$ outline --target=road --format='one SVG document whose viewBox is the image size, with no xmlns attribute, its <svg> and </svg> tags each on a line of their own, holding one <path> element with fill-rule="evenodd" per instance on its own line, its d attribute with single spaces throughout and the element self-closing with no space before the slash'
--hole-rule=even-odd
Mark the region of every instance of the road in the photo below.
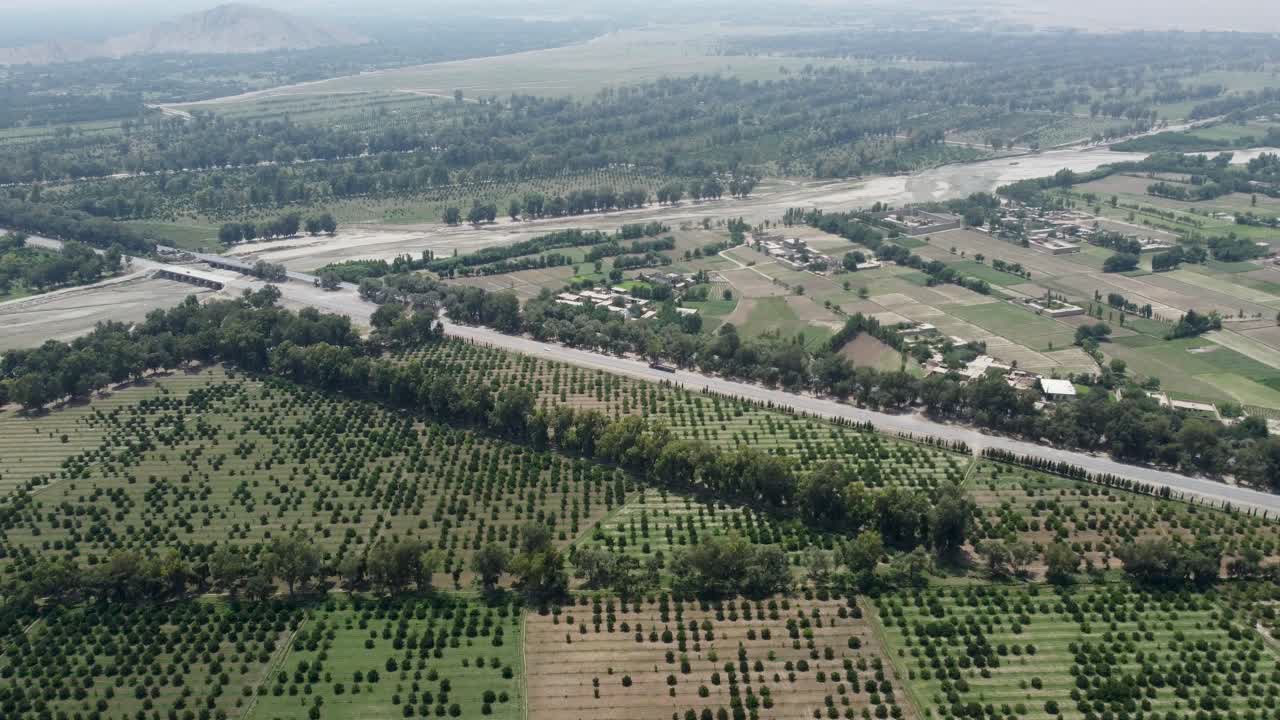
<svg viewBox="0 0 1280 720">
<path fill-rule="evenodd" d="M 653 382 L 674 382 L 691 390 L 705 389 L 714 392 L 791 409 L 827 419 L 843 419 L 861 423 L 870 422 L 880 431 L 909 434 L 917 438 L 932 437 L 951 442 L 963 441 L 976 450 L 991 448 L 1073 464 L 1096 474 L 1111 474 L 1154 485 L 1168 487 L 1174 491 L 1216 504 L 1227 502 L 1239 507 L 1251 507 L 1271 514 L 1280 513 L 1280 496 L 1147 467 L 1124 464 L 1103 456 L 1049 447 L 1035 443 L 987 434 L 966 426 L 936 422 L 917 414 L 890 414 L 857 407 L 820 397 L 800 395 L 684 370 L 671 373 L 651 368 L 642 360 L 605 355 L 504 334 L 489 329 L 446 323 L 446 334 L 508 350 Z"/>
<path fill-rule="evenodd" d="M 1280 515 L 1280 496 L 1143 466 L 1128 465 L 1100 455 L 1061 449 L 1006 437 L 990 435 L 967 426 L 937 422 L 918 414 L 892 414 L 856 407 L 827 398 L 797 394 L 685 370 L 672 373 L 652 368 L 643 360 L 601 354 L 501 333 L 487 328 L 467 326 L 445 321 L 445 330 L 448 335 L 507 350 L 652 382 L 673 382 L 692 390 L 705 390 L 790 409 L 818 417 L 873 424 L 880 431 L 965 443 L 976 451 L 987 447 L 1069 463 L 1096 474 L 1111 474 L 1159 486 L 1215 504 L 1227 503 Z M 283 305 L 293 308 L 314 307 L 320 311 L 349 316 L 355 323 L 367 326 L 376 306 L 361 299 L 350 283 L 335 291 L 326 291 L 303 279 L 280 284 Z M 263 281 L 231 271 L 165 264 L 134 257 L 131 269 L 136 272 L 164 268 L 223 283 L 224 293 L 239 294 L 242 290 L 263 287 Z M 34 244 L 57 246 L 57 241 L 38 238 Z"/>
</svg>

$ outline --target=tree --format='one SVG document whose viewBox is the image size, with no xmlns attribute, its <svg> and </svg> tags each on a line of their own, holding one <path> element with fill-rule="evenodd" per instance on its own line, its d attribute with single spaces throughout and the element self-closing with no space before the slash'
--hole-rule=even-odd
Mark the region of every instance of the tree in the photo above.
<svg viewBox="0 0 1280 720">
<path fill-rule="evenodd" d="M 244 239 L 242 232 L 241 225 L 237 223 L 225 223 L 220 228 L 218 236 L 219 242 L 225 245 L 233 245 L 240 242 Z"/>
<path fill-rule="evenodd" d="M 324 212 L 318 218 L 320 230 L 327 234 L 332 236 L 336 233 L 338 226 L 336 219 L 330 212 Z"/>
<path fill-rule="evenodd" d="M 297 587 L 306 584 L 319 573 L 321 560 L 319 551 L 314 544 L 298 533 L 284 538 L 274 538 L 268 548 L 263 564 L 264 569 L 285 582 L 290 595 L 294 594 Z"/>
<path fill-rule="evenodd" d="M 972 523 L 974 505 L 959 485 L 952 483 L 948 483 L 939 488 L 933 500 L 934 504 L 929 516 L 931 544 L 940 557 L 946 557 L 957 551 L 964 543 Z"/>
<path fill-rule="evenodd" d="M 345 588 L 351 593 L 363 584 L 366 573 L 366 568 L 364 560 L 353 553 L 344 556 L 340 561 L 336 569 L 337 574 Z"/>
<path fill-rule="evenodd" d="M 1199 538 L 1193 546 L 1167 538 L 1156 538 L 1137 541 L 1121 548 L 1117 553 L 1123 564 L 1126 573 L 1141 583 L 1156 586 L 1174 587 L 1187 586 L 1205 587 L 1217 581 L 1220 573 L 1222 553 L 1216 542 L 1207 538 Z"/>
<path fill-rule="evenodd" d="M 874 512 L 881 536 L 888 545 L 903 549 L 913 549 L 924 540 L 928 521 L 929 506 L 928 499 L 921 495 L 899 486 L 892 486 L 876 494 L 874 501 Z"/>
<path fill-rule="evenodd" d="M 494 590 L 502 574 L 507 571 L 510 557 L 506 549 L 494 543 L 488 543 L 479 549 L 472 557 L 471 568 L 486 592 L 490 592 Z"/>
<path fill-rule="evenodd" d="M 1057 542 L 1046 547 L 1044 553 L 1044 560 L 1046 567 L 1046 576 L 1049 581 L 1056 584 L 1064 584 L 1069 583 L 1074 575 L 1078 570 L 1081 560 L 1080 556 L 1065 543 Z"/>
<path fill-rule="evenodd" d="M 416 583 L 420 592 L 430 588 L 430 579 L 438 564 L 438 557 L 427 549 L 423 543 L 413 540 L 403 540 L 395 542 L 380 540 L 369 553 L 367 564 L 369 578 L 376 587 L 382 587 L 389 595 L 401 592 L 411 582 Z"/>
<path fill-rule="evenodd" d="M 246 559 L 237 547 L 229 544 L 220 544 L 209 557 L 209 568 L 210 576 L 216 586 L 226 591 L 234 598 L 237 594 L 241 585 L 247 578 L 249 565 Z"/>
<path fill-rule="evenodd" d="M 853 479 L 848 475 L 844 466 L 835 462 L 828 462 L 816 468 L 801 481 L 797 496 L 800 512 L 806 523 L 825 530 L 838 531 L 844 529 L 848 520 L 843 492 Z"/>
<path fill-rule="evenodd" d="M 840 546 L 839 551 L 839 559 L 850 571 L 858 588 L 864 591 L 871 587 L 876 569 L 885 552 L 884 542 L 879 532 L 872 530 L 865 530 L 857 535 L 853 540 Z"/>
<path fill-rule="evenodd" d="M 445 223 L 451 226 L 458 225 L 461 221 L 461 211 L 456 207 L 448 207 L 443 212 L 442 218 Z"/>
</svg>

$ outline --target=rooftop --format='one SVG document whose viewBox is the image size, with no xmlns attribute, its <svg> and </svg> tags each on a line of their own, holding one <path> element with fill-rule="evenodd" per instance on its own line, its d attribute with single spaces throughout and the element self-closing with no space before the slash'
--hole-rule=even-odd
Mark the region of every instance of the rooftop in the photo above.
<svg viewBox="0 0 1280 720">
<path fill-rule="evenodd" d="M 1040 383 L 1042 391 L 1047 395 L 1058 396 L 1074 396 L 1077 394 L 1074 384 L 1067 380 L 1046 378 L 1041 378 Z"/>
</svg>

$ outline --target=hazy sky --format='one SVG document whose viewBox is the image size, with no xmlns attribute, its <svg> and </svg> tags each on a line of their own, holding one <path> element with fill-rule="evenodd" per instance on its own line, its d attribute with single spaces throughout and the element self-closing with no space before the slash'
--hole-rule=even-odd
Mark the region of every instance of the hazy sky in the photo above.
<svg viewBox="0 0 1280 720">
<path fill-rule="evenodd" d="M 847 11 L 866 4 L 928 13 L 927 6 L 952 10 L 965 5 L 980 7 L 993 16 L 1013 14 L 1039 23 L 1081 26 L 1095 30 L 1164 29 L 1175 27 L 1188 30 L 1221 29 L 1280 32 L 1280 2 L 1273 0 L 1037 0 L 818 0 L 761 3 L 761 7 L 787 13 L 790 5 L 798 16 L 821 12 L 815 6 Z M 427 16 L 433 13 L 472 14 L 560 14 L 577 13 L 610 14 L 626 8 L 661 19 L 661 8 L 685 6 L 705 10 L 723 4 L 727 12 L 750 5 L 752 0 L 558 0 L 256 0 L 249 3 L 322 17 L 365 16 L 372 14 Z M 95 32 L 105 34 L 182 13 L 206 9 L 226 0 L 0 0 L 0 35 L 44 34 L 48 37 L 77 36 Z"/>
</svg>

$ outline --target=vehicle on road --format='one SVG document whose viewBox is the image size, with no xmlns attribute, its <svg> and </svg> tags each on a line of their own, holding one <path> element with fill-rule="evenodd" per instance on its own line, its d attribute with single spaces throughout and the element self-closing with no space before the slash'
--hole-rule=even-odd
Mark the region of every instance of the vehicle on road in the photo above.
<svg viewBox="0 0 1280 720">
<path fill-rule="evenodd" d="M 653 369 L 665 372 L 672 373 L 676 373 L 676 368 L 670 365 L 658 362 L 649 362 L 649 367 Z"/>
</svg>

